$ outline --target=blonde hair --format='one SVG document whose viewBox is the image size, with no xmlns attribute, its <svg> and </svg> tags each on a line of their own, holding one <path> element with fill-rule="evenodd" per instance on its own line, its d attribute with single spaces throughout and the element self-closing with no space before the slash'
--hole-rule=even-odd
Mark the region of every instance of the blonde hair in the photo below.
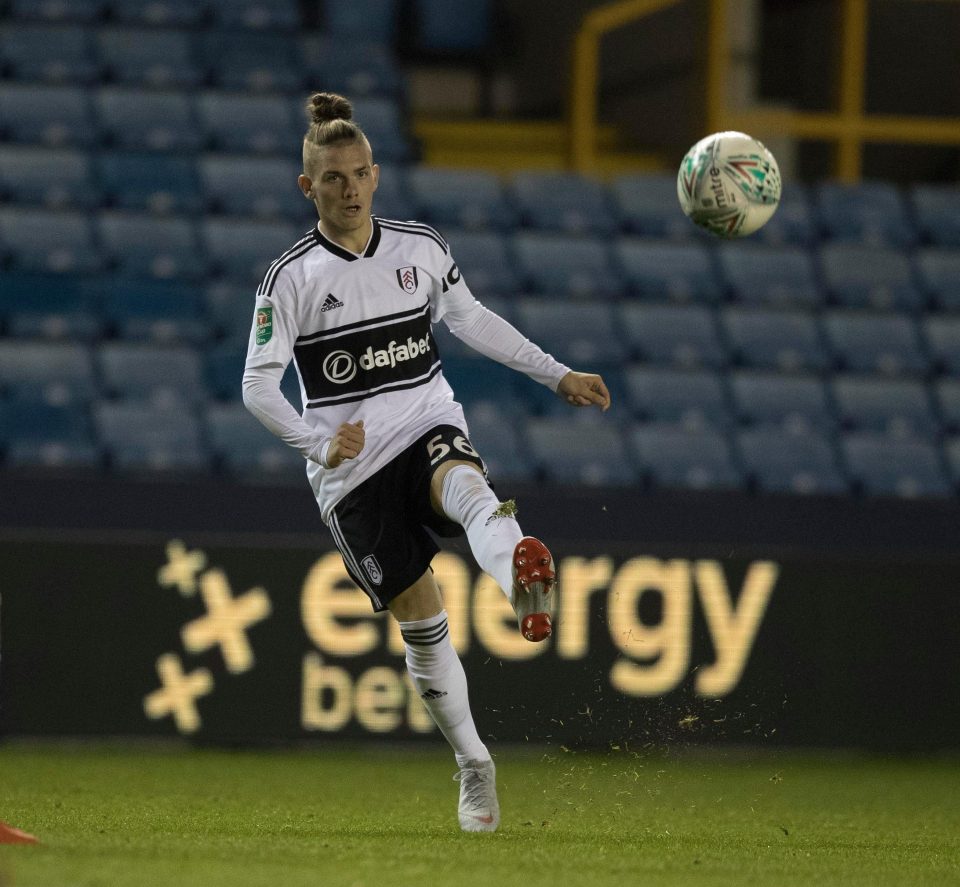
<svg viewBox="0 0 960 887">
<path fill-rule="evenodd" d="M 331 93 L 314 93 L 305 106 L 310 123 L 303 141 L 303 160 L 304 172 L 309 175 L 309 170 L 317 160 L 321 149 L 327 146 L 343 142 L 362 141 L 369 148 L 369 143 L 361 128 L 353 120 L 353 111 L 351 103 L 344 97 Z"/>
</svg>

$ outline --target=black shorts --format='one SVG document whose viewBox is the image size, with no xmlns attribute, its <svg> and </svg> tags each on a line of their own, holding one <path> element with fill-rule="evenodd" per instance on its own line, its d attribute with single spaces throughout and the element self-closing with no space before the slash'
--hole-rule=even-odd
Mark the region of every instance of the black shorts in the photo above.
<svg viewBox="0 0 960 887">
<path fill-rule="evenodd" d="M 431 505 L 430 484 L 434 472 L 444 461 L 465 460 L 478 465 L 486 477 L 486 468 L 462 430 L 450 425 L 438 425 L 422 436 L 376 473 L 350 492 L 334 507 L 328 523 L 349 575 L 369 595 L 375 611 L 385 610 L 389 602 L 416 582 L 426 571 L 439 548 L 428 529 L 442 537 L 452 537 L 464 533 L 460 525 L 436 513 Z"/>
</svg>

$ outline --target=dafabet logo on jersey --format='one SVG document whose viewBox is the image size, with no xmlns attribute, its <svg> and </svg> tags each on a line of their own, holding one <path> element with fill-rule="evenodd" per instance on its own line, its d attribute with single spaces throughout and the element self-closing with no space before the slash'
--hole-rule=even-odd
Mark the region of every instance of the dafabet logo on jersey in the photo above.
<svg viewBox="0 0 960 887">
<path fill-rule="evenodd" d="M 264 345 L 271 339 L 273 330 L 272 315 L 272 307 L 259 307 L 256 312 L 256 328 L 255 341 L 257 345 Z"/>
</svg>

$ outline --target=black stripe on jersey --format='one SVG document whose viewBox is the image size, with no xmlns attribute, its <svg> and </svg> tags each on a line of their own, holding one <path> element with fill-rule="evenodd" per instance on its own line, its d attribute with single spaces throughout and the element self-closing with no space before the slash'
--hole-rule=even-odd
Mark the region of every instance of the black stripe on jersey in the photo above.
<svg viewBox="0 0 960 887">
<path fill-rule="evenodd" d="M 423 376 L 409 381 L 386 383 L 376 387 L 355 393 L 323 398 L 311 401 L 306 404 L 306 408 L 311 409 L 337 404 L 344 404 L 363 400 L 381 393 L 406 390 L 426 384 L 432 380 L 442 369 L 439 357 L 428 373 Z"/>
<path fill-rule="evenodd" d="M 429 312 L 429 304 L 421 307 L 375 318 L 355 322 L 319 332 L 298 336 L 296 340 L 297 344 L 307 344 L 336 336 L 348 331 L 364 328 L 372 328 L 396 321 L 420 316 Z"/>
<path fill-rule="evenodd" d="M 381 234 L 378 218 L 372 217 L 372 233 L 368 244 L 361 257 L 356 255 L 327 237 L 317 228 L 313 230 L 312 235 L 317 245 L 323 246 L 330 253 L 346 261 L 355 261 L 359 258 L 373 256 L 380 242 Z"/>
<path fill-rule="evenodd" d="M 305 253 L 317 245 L 311 233 L 306 235 L 270 265 L 257 292 L 257 297 L 266 297 L 270 295 L 277 276 L 282 267 Z"/>
<path fill-rule="evenodd" d="M 446 255 L 449 251 L 449 246 L 437 230 L 428 225 L 415 222 L 405 222 L 394 220 L 379 219 L 380 227 L 387 229 L 397 231 L 401 233 L 408 233 L 417 234 L 428 237 L 439 245 Z"/>
</svg>

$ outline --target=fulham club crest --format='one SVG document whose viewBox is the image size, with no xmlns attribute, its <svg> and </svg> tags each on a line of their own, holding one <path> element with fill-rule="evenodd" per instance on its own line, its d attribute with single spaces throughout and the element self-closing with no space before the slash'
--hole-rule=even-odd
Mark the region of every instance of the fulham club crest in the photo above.
<svg viewBox="0 0 960 887">
<path fill-rule="evenodd" d="M 399 285 L 405 292 L 412 295 L 416 293 L 418 286 L 418 277 L 417 268 L 413 266 L 406 266 L 401 268 L 397 269 L 396 273 Z"/>
</svg>

